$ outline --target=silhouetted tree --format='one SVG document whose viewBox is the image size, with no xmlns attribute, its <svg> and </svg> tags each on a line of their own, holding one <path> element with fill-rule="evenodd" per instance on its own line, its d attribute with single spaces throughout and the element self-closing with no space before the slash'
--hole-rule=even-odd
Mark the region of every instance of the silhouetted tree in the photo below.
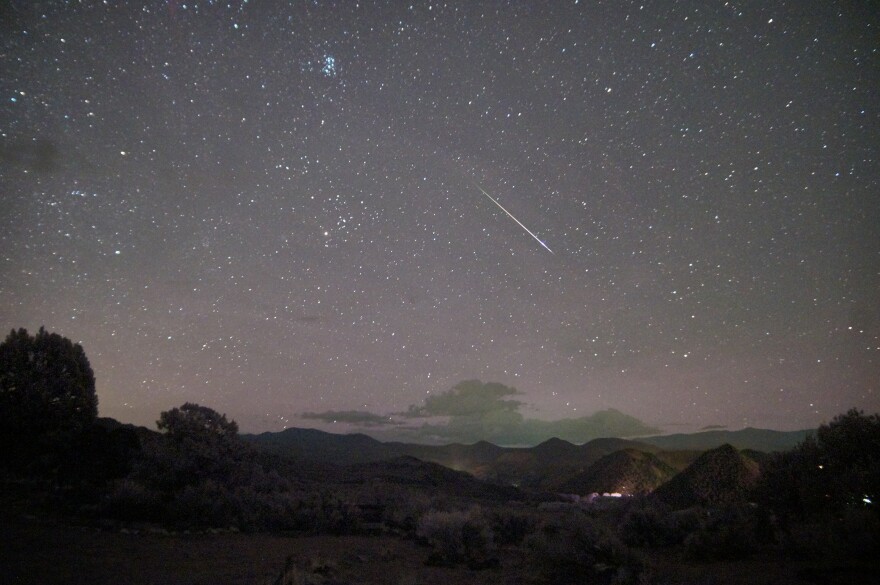
<svg viewBox="0 0 880 585">
<path fill-rule="evenodd" d="M 838 416 L 828 424 L 820 426 L 814 436 L 809 436 L 793 451 L 779 455 L 765 466 L 757 491 L 759 499 L 782 513 L 799 516 L 818 513 L 839 515 L 849 507 L 874 506 L 880 491 L 880 414 L 866 415 L 854 408 L 846 413 Z"/>
<path fill-rule="evenodd" d="M 97 416 L 97 399 L 94 374 L 81 346 L 60 335 L 46 332 L 43 328 L 33 337 L 24 328 L 11 332 L 0 346 L 0 441 L 7 452 L 27 457 L 50 448 L 64 445 L 94 423 Z"/>
<path fill-rule="evenodd" d="M 262 454 L 238 435 L 238 424 L 210 408 L 187 402 L 182 406 L 161 413 L 157 426 L 163 433 L 146 436 L 142 441 L 142 456 L 125 479 L 117 482 L 106 500 L 106 512 L 119 518 L 158 521 L 177 528 L 234 527 L 247 530 L 266 528 L 289 529 L 297 525 L 295 499 L 290 495 L 292 485 L 274 469 L 277 459 Z M 352 521 L 342 515 L 339 522 L 342 526 Z"/>
<path fill-rule="evenodd" d="M 832 478 L 831 487 L 834 493 L 834 499 L 843 505 L 864 505 L 867 501 L 875 502 L 880 493 L 880 414 L 866 415 L 861 411 L 852 408 L 847 413 L 837 416 L 831 423 L 819 427 L 816 434 L 819 451 L 820 463 Z"/>
<path fill-rule="evenodd" d="M 161 413 L 157 426 L 160 430 L 165 431 L 171 439 L 177 441 L 192 440 L 204 442 L 225 441 L 236 439 L 238 432 L 238 427 L 235 421 L 227 420 L 225 414 L 219 414 L 211 408 L 192 403 L 186 403 L 182 406 Z"/>
<path fill-rule="evenodd" d="M 176 489 L 182 485 L 194 484 L 208 479 L 228 483 L 238 480 L 239 464 L 248 449 L 238 435 L 238 425 L 210 408 L 191 403 L 161 413 L 156 426 L 165 433 L 159 446 L 160 459 L 165 459 L 170 472 L 169 478 Z"/>
<path fill-rule="evenodd" d="M 774 512 L 785 537 L 786 546 L 818 554 L 835 554 L 857 558 L 875 558 L 880 551 L 880 507 L 876 504 L 880 491 L 880 415 L 865 415 L 860 411 L 853 409 L 818 428 L 815 436 L 809 436 L 796 449 L 778 456 L 765 466 L 755 497 Z"/>
</svg>

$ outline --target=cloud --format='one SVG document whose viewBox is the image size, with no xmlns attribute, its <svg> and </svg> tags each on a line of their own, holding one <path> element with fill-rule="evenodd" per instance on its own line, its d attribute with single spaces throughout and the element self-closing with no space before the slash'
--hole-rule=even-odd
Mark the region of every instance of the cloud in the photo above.
<svg viewBox="0 0 880 585">
<path fill-rule="evenodd" d="M 715 424 L 711 425 L 708 425 L 704 426 L 699 429 L 701 431 L 722 430 L 726 429 L 728 427 L 725 425 L 720 425 Z"/>
<path fill-rule="evenodd" d="M 357 411 L 353 410 L 345 411 L 338 411 L 331 410 L 322 412 L 304 412 L 299 415 L 300 418 L 312 420 L 317 420 L 329 423 L 347 423 L 364 427 L 373 427 L 400 424 L 388 418 L 390 417 L 363 411 Z"/>
<path fill-rule="evenodd" d="M 416 442 L 443 443 L 456 442 L 469 443 L 484 440 L 500 445 L 515 446 L 534 445 L 555 437 L 577 444 L 581 444 L 597 438 L 642 436 L 659 433 L 659 429 L 652 427 L 633 417 L 613 409 L 596 412 L 588 416 L 547 421 L 538 419 L 526 419 L 517 411 L 494 411 L 478 416 L 461 416 L 451 417 L 443 424 L 425 424 L 419 427 L 402 427 L 381 438 Z"/>
<path fill-rule="evenodd" d="M 327 422 L 342 422 L 373 429 L 369 433 L 378 439 L 423 443 L 471 443 L 484 440 L 501 445 L 534 445 L 554 437 L 578 444 L 602 437 L 630 437 L 660 433 L 659 429 L 650 426 L 635 418 L 613 409 L 600 411 L 588 416 L 547 421 L 538 419 L 527 419 L 518 411 L 523 402 L 510 398 L 521 394 L 517 389 L 498 383 L 467 380 L 442 393 L 429 396 L 422 405 L 411 405 L 405 412 L 394 414 L 410 424 L 403 424 L 390 417 L 362 411 L 329 411 L 321 413 L 303 413 L 300 417 Z M 419 419 L 425 420 L 420 426 L 414 422 Z"/>
<path fill-rule="evenodd" d="M 520 394 L 516 389 L 499 383 L 484 383 L 478 380 L 467 380 L 459 383 L 451 389 L 438 395 L 429 396 L 421 407 L 413 405 L 402 415 L 408 417 L 431 417 L 435 416 L 466 417 L 481 416 L 496 412 L 516 412 L 522 403 L 515 400 L 503 400 L 504 397 Z"/>
</svg>

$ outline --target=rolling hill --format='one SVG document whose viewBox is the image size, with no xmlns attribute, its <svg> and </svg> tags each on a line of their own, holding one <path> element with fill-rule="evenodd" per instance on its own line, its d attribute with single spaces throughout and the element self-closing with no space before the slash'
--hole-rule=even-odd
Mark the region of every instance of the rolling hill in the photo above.
<svg viewBox="0 0 880 585">
<path fill-rule="evenodd" d="M 554 491 L 582 495 L 594 493 L 620 493 L 624 495 L 632 495 L 649 493 L 672 478 L 678 471 L 653 454 L 629 448 L 616 451 L 601 458 L 584 471 L 555 486 Z"/>
<path fill-rule="evenodd" d="M 725 444 L 702 454 L 687 468 L 659 487 L 653 492 L 656 497 L 673 508 L 680 509 L 700 504 L 717 505 L 744 501 L 757 480 L 759 475 L 759 464 L 742 454 L 733 446 Z"/>
</svg>

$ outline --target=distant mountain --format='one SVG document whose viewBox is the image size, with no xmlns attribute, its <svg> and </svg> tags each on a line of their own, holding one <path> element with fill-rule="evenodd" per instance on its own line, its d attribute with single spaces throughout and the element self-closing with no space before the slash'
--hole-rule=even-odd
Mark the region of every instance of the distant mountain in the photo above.
<svg viewBox="0 0 880 585">
<path fill-rule="evenodd" d="M 579 446 L 560 439 L 550 439 L 534 447 L 522 448 L 502 447 L 483 441 L 471 445 L 455 444 L 440 446 L 378 441 L 364 434 L 339 435 L 314 429 L 291 428 L 281 432 L 242 436 L 267 452 L 322 466 L 333 465 L 339 467 L 367 465 L 408 457 L 469 473 L 478 479 L 492 483 L 536 490 L 575 493 L 609 492 L 635 493 L 653 490 L 675 472 L 681 472 L 696 462 L 704 451 L 717 448 L 727 440 L 730 448 L 745 449 L 744 455 L 749 462 L 761 461 L 766 452 L 791 448 L 807 435 L 808 431 L 786 432 L 752 429 L 731 432 L 716 430 L 688 435 L 674 435 L 651 437 L 637 441 L 615 438 L 596 439 Z"/>
<path fill-rule="evenodd" d="M 702 454 L 687 468 L 659 487 L 653 493 L 657 498 L 675 508 L 684 508 L 699 504 L 716 505 L 744 501 L 759 476 L 759 466 L 756 462 L 740 453 L 735 447 L 725 444 Z"/>
<path fill-rule="evenodd" d="M 677 434 L 637 438 L 639 442 L 652 444 L 665 450 L 694 450 L 703 451 L 716 448 L 727 443 L 738 449 L 750 449 L 767 453 L 778 451 L 787 451 L 792 449 L 805 439 L 813 430 L 787 431 L 777 431 L 764 429 L 746 428 L 738 431 L 714 430 L 689 434 Z"/>
<path fill-rule="evenodd" d="M 369 464 L 404 457 L 411 457 L 469 473 L 479 479 L 493 483 L 542 490 L 549 489 L 580 473 L 605 456 L 624 449 L 631 449 L 670 458 L 663 463 L 680 470 L 696 456 L 684 454 L 684 464 L 680 463 L 681 455 L 663 453 L 660 448 L 644 443 L 615 438 L 596 439 L 582 445 L 576 445 L 560 439 L 550 439 L 534 447 L 526 448 L 500 447 L 484 441 L 471 445 L 453 444 L 441 446 L 398 443 L 384 443 L 362 434 L 339 435 L 313 429 L 292 428 L 281 432 L 256 435 L 244 435 L 244 438 L 266 451 L 304 461 L 341 466 Z"/>
<path fill-rule="evenodd" d="M 315 429 L 291 428 L 278 432 L 267 432 L 257 435 L 243 435 L 244 439 L 267 451 L 296 459 L 341 465 L 350 465 L 390 459 L 408 453 L 400 452 L 391 444 L 383 443 L 363 434 L 339 434 L 329 433 Z"/>
<path fill-rule="evenodd" d="M 529 449 L 535 456 L 549 463 L 560 460 L 567 460 L 573 458 L 581 458 L 583 454 L 581 447 L 567 441 L 557 438 L 551 438 Z"/>
<path fill-rule="evenodd" d="M 673 477 L 678 471 L 653 454 L 630 448 L 626 448 L 606 455 L 594 463 L 586 470 L 572 477 L 554 488 L 555 492 L 583 495 L 594 493 L 620 493 L 626 495 L 649 493 Z"/>
</svg>

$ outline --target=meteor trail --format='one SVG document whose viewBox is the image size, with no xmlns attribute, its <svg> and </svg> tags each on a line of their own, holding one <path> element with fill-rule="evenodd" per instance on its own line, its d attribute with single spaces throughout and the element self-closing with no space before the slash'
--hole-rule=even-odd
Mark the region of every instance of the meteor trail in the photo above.
<svg viewBox="0 0 880 585">
<path fill-rule="evenodd" d="M 503 211 L 521 227 L 544 248 L 552 254 L 556 255 L 549 247 L 507 210 L 496 200 L 478 184 L 474 185 L 497 206 Z"/>
</svg>

